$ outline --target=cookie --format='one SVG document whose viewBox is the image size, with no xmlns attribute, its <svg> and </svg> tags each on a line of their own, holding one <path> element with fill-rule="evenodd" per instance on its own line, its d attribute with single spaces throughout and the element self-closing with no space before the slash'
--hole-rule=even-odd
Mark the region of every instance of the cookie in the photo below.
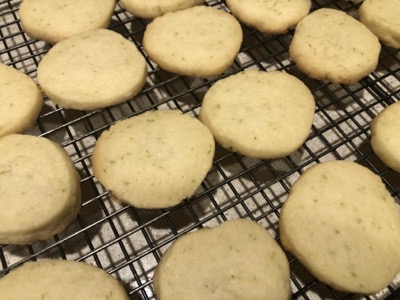
<svg viewBox="0 0 400 300">
<path fill-rule="evenodd" d="M 213 300 L 243 299 L 262 300 L 285 300 L 291 298 L 289 265 L 285 255 L 281 248 L 265 229 L 253 221 L 241 219 L 231 221 L 227 221 L 215 228 L 205 228 L 195 232 L 186 234 L 175 240 L 163 256 L 154 273 L 153 283 L 158 300 L 183 299 L 200 300 L 204 299 Z"/>
<path fill-rule="evenodd" d="M 66 228 L 68 224 L 74 220 L 81 206 L 80 178 L 70 158 L 64 149 L 57 144 L 45 138 L 26 135 L 13 134 L 0 138 L 0 244 L 26 244 L 48 239 Z"/>
<path fill-rule="evenodd" d="M 377 36 L 381 42 L 388 46 L 395 48 L 400 48 L 400 23 L 399 19 L 400 11 L 400 0 L 366 0 L 360 7 L 358 13 L 359 20 Z"/>
<path fill-rule="evenodd" d="M 378 292 L 386 287 L 400 270 L 400 252 L 398 248 L 398 242 L 400 238 L 400 214 L 394 200 L 386 189 L 380 177 L 368 169 L 354 162 L 340 161 L 332 161 L 318 164 L 306 170 L 292 186 L 287 199 L 282 208 L 279 225 L 282 245 L 299 259 L 298 260 L 319 280 L 338 290 L 353 293 L 369 294 Z"/>
<path fill-rule="evenodd" d="M 100 1 L 96 0 L 23 0 L 19 8 L 19 16 L 24 30 L 30 37 L 53 44 L 82 32 L 102 28 L 107 28 L 110 22 L 116 4 L 116 0 L 104 0 Z"/>
<path fill-rule="evenodd" d="M 273 0 L 249 0 L 245 1 L 239 0 L 227 0 L 226 3 L 233 15 L 237 17 L 242 23 L 255 28 L 259 31 L 264 33 L 278 35 L 286 32 L 300 21 L 304 17 L 309 13 L 310 7 L 310 0 L 298 0 L 294 1 L 288 0 L 279 1 Z"/>
<path fill-rule="evenodd" d="M 203 4 L 205 0 L 171 0 L 167 1 L 161 0 L 149 0 L 145 1 L 139 0 L 121 0 L 120 2 L 126 10 L 135 16 L 142 18 L 146 18 L 151 19 L 162 15 L 168 12 L 172 12 L 188 8 L 194 6 Z"/>
<path fill-rule="evenodd" d="M 129 298 L 121 283 L 116 279 L 103 270 L 83 262 L 69 261 L 58 259 L 27 262 L 21 266 L 12 271 L 7 275 L 0 279 L 0 293 L 3 300 L 38 299 L 55 299 L 59 300 L 82 299 L 128 300 Z"/>
<path fill-rule="evenodd" d="M 203 6 L 197 6 L 183 10 L 166 14 L 156 18 L 147 26 L 144 34 L 143 43 L 144 48 L 150 58 L 161 68 L 170 72 L 188 76 L 205 78 L 219 75 L 231 66 L 239 51 L 241 44 L 243 34 L 239 22 L 231 15 L 221 10 L 215 8 Z"/>
<path fill-rule="evenodd" d="M 375 153 L 384 163 L 395 171 L 400 172 L 400 155 L 399 151 L 400 147 L 400 102 L 397 102 L 387 107 L 376 116 L 371 123 L 371 144 Z"/>
<path fill-rule="evenodd" d="M 10 134 L 17 133 L 21 133 L 33 126 L 40 112 L 43 105 L 43 98 L 40 90 L 34 81 L 29 76 L 14 68 L 0 63 L 0 137 Z"/>
<path fill-rule="evenodd" d="M 326 8 L 322 8 L 311 13 L 300 21 L 296 27 L 292 42 L 289 47 L 289 52 L 290 56 L 297 65 L 298 69 L 313 79 L 329 81 L 333 83 L 353 84 L 369 74 L 375 70 L 377 66 L 381 46 L 376 36 L 360 22 L 344 12 L 338 10 Z"/>
<path fill-rule="evenodd" d="M 164 111 L 150 111 L 118 122 L 107 131 L 103 132 L 95 146 L 92 157 L 93 171 L 98 180 L 120 201 L 138 208 L 163 208 L 176 205 L 184 199 L 193 195 L 212 166 L 215 144 L 211 133 L 199 120 L 175 110 L 168 110 Z"/>
<path fill-rule="evenodd" d="M 147 74 L 147 66 L 144 58 L 133 44 L 116 32 L 106 29 L 98 29 L 79 34 L 58 43 L 48 51 L 39 63 L 38 70 L 38 81 L 44 93 L 54 102 L 64 108 L 80 110 L 92 110 L 106 107 L 127 101 L 140 92 L 144 85 Z"/>
<path fill-rule="evenodd" d="M 315 109 L 315 102 L 309 89 L 296 77 L 280 71 L 269 72 L 249 70 L 220 80 L 213 85 L 206 94 L 203 100 L 199 117 L 213 134 L 217 142 L 225 148 L 253 158 L 269 159 L 283 157 L 294 152 L 304 143 L 310 132 Z"/>
</svg>

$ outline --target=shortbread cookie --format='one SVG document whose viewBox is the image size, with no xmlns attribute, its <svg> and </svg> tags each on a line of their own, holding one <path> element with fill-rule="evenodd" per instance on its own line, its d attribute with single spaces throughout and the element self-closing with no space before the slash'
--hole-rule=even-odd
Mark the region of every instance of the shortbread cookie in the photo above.
<svg viewBox="0 0 400 300">
<path fill-rule="evenodd" d="M 400 48 L 400 0 L 366 0 L 359 8 L 358 14 L 360 21 L 374 33 L 379 39 L 383 43 L 391 47 Z"/>
<path fill-rule="evenodd" d="M 116 4 L 116 0 L 104 0 L 100 1 L 96 0 L 23 0 L 19 8 L 19 15 L 24 31 L 33 38 L 53 44 L 79 33 L 90 30 L 102 28 L 107 28 L 110 22 Z"/>
<path fill-rule="evenodd" d="M 71 221 L 75 219 L 81 205 L 80 178 L 70 158 L 64 149 L 57 144 L 45 138 L 26 135 L 13 134 L 0 138 L 0 244 L 25 244 L 47 239 L 64 230 Z"/>
<path fill-rule="evenodd" d="M 38 66 L 38 81 L 45 94 L 54 102 L 65 108 L 81 110 L 90 110 L 102 108 L 123 102 L 128 100 L 140 92 L 144 85 L 147 74 L 147 66 L 144 58 L 133 44 L 118 33 L 105 29 L 99 29 L 76 35 L 57 44 L 43 57 Z"/>
<path fill-rule="evenodd" d="M 29 76 L 14 68 L 0 63 L 0 137 L 14 133 L 21 133 L 32 126 L 36 120 L 40 112 L 43 105 L 43 98 L 39 88 L 33 80 Z"/>
<path fill-rule="evenodd" d="M 0 293 L 3 300 L 14 300 L 29 299 L 36 300 L 55 299 L 60 300 L 83 299 L 92 300 L 90 299 L 121 300 L 128 300 L 129 298 L 122 284 L 116 279 L 103 270 L 94 266 L 81 262 L 54 259 L 34 262 L 28 262 L 12 271 L 7 275 L 0 279 Z"/>
<path fill-rule="evenodd" d="M 158 300 L 175 300 L 182 299 L 201 300 L 205 299 L 212 300 L 244 299 L 261 300 L 285 300 L 291 297 L 289 265 L 284 252 L 266 230 L 255 222 L 244 219 L 239 219 L 232 221 L 227 221 L 216 228 L 205 228 L 193 233 L 189 233 L 178 238 L 165 253 L 156 269 L 153 280 L 154 287 Z"/>
<path fill-rule="evenodd" d="M 233 62 L 240 49 L 243 34 L 239 22 L 231 15 L 223 11 L 210 7 L 198 6 L 183 10 L 166 14 L 153 20 L 147 27 L 145 31 L 143 41 L 144 49 L 152 60 L 161 68 L 174 73 L 194 77 L 200 77 L 204 78 L 218 75 L 224 72 Z"/>
<path fill-rule="evenodd" d="M 211 133 L 202 123 L 195 118 L 174 110 L 165 111 L 150 111 L 119 122 L 112 126 L 109 131 L 103 132 L 97 142 L 93 152 L 92 162 L 94 174 L 98 179 L 116 198 L 125 203 L 140 208 L 163 208 L 172 206 L 177 204 L 185 198 L 193 195 L 212 166 L 215 144 Z"/>
<path fill-rule="evenodd" d="M 168 12 L 172 12 L 185 9 L 194 6 L 199 5 L 204 3 L 204 0 L 171 0 L 167 1 L 163 0 L 149 0 L 145 1 L 141 0 L 120 0 L 121 3 L 125 9 L 135 16 L 142 18 L 154 18 L 162 15 Z"/>
<path fill-rule="evenodd" d="M 310 77 L 319 80 L 326 80 L 335 83 L 352 84 L 374 71 L 377 65 L 381 46 L 376 36 L 360 22 L 344 12 L 334 9 L 324 8 L 313 12 L 301 20 L 296 27 L 295 33 L 292 42 L 289 47 L 289 52 L 291 57 L 301 71 Z"/>
<path fill-rule="evenodd" d="M 227 0 L 226 2 L 233 15 L 237 17 L 242 22 L 250 26 L 255 28 L 261 32 L 271 34 L 282 34 L 294 26 L 304 17 L 309 13 L 310 7 L 310 0 L 298 0 L 294 1 L 288 0 L 282 0 L 278 1 L 274 0 Z"/>
<path fill-rule="evenodd" d="M 373 149 L 376 154 L 384 163 L 395 171 L 400 172 L 400 106 L 400 102 L 396 102 L 383 110 L 375 117 L 371 123 L 371 144 Z"/>
<path fill-rule="evenodd" d="M 213 134 L 217 142 L 225 148 L 242 154 L 249 157 L 268 159 L 282 157 L 290 154 L 295 151 L 304 143 L 310 132 L 315 109 L 315 102 L 309 89 L 296 77 L 280 71 L 268 72 L 249 70 L 218 81 L 215 85 L 211 87 L 204 97 L 200 112 L 200 118 Z"/>
<path fill-rule="evenodd" d="M 360 293 L 364 294 L 375 293 L 386 287 L 400 270 L 400 252 L 397 244 L 400 239 L 400 214 L 394 200 L 386 189 L 380 178 L 368 169 L 354 162 L 338 161 L 332 161 L 318 164 L 305 171 L 291 188 L 289 195 L 281 211 L 280 224 L 280 235 L 283 246 L 298 258 L 301 263 L 318 279 L 338 290 L 354 293 Z"/>
</svg>

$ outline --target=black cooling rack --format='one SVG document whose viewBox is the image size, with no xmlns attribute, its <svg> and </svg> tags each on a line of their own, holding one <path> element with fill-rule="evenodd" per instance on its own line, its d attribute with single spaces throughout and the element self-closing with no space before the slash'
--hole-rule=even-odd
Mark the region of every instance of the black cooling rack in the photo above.
<svg viewBox="0 0 400 300">
<path fill-rule="evenodd" d="M 294 31 L 275 37 L 262 34 L 243 25 L 244 37 L 242 48 L 233 66 L 221 76 L 207 80 L 178 76 L 159 69 L 145 54 L 141 42 L 147 22 L 132 16 L 117 3 L 110 28 L 120 33 L 135 44 L 147 60 L 149 73 L 144 89 L 139 95 L 123 104 L 97 111 L 82 111 L 64 110 L 47 99 L 35 127 L 27 133 L 46 137 L 61 144 L 69 153 L 81 175 L 81 185 L 83 193 L 83 205 L 78 217 L 65 231 L 49 240 L 24 246 L 0 245 L 0 277 L 28 260 L 38 260 L 48 258 L 60 258 L 87 262 L 102 268 L 123 282 L 132 299 L 155 299 L 152 287 L 152 274 L 162 254 L 176 238 L 185 233 L 206 226 L 215 226 L 227 220 L 244 217 L 254 220 L 263 226 L 279 241 L 277 234 L 280 209 L 292 184 L 307 167 L 328 160 L 347 160 L 356 161 L 380 175 L 390 192 L 398 202 L 400 193 L 400 176 L 383 165 L 371 150 L 369 123 L 383 108 L 400 99 L 400 51 L 383 46 L 378 67 L 374 73 L 353 85 L 340 85 L 311 80 L 298 71 L 288 55 L 288 48 Z M 117 121 L 152 109 L 180 109 L 185 113 L 197 116 L 205 92 L 217 80 L 248 68 L 254 68 L 262 70 L 282 70 L 296 76 L 305 82 L 314 94 L 317 109 L 310 136 L 301 149 L 286 158 L 271 160 L 260 160 L 250 159 L 217 147 L 213 168 L 193 197 L 170 209 L 156 210 L 143 210 L 121 205 L 111 199 L 109 193 L 98 183 L 91 170 L 91 154 L 96 140 L 101 132 Z M 19 1 L 0 0 L 0 61 L 29 74 L 35 81 L 37 65 L 49 48 L 48 44 L 29 38 L 23 31 L 18 16 Z M 336 292 L 313 277 L 288 253 L 291 269 L 293 299 L 349 299 L 355 296 Z M 354 16 L 358 7 L 354 2 L 313 0 L 312 10 L 324 7 L 339 8 Z M 377 296 L 365 297 L 361 299 L 400 299 L 399 278 Z M 210 0 L 205 4 L 228 11 L 223 1 Z"/>
</svg>

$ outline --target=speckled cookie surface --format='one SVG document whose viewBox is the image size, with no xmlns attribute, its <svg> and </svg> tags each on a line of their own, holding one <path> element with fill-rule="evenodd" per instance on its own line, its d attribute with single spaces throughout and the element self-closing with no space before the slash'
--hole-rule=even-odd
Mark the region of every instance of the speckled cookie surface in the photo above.
<svg viewBox="0 0 400 300">
<path fill-rule="evenodd" d="M 234 15 L 242 22 L 259 30 L 260 32 L 272 34 L 280 34 L 284 33 L 289 29 L 294 26 L 304 17 L 309 13 L 310 7 L 310 0 L 298 0 L 294 1 L 288 0 L 282 0 L 278 1 L 274 0 L 248 0 L 244 1 L 240 0 L 227 0 L 226 2 L 233 15 Z"/>
<path fill-rule="evenodd" d="M 32 37 L 53 44 L 79 33 L 90 30 L 108 27 L 116 4 L 116 0 L 23 0 L 19 8 L 19 16 L 25 32 Z"/>
<path fill-rule="evenodd" d="M 183 115 L 179 110 L 166 110 L 164 111 L 150 111 L 116 123 L 107 131 L 103 132 L 98 140 L 94 149 L 92 159 L 94 174 L 103 185 L 119 200 L 134 207 L 145 208 L 161 208 L 176 205 L 184 199 L 193 195 L 212 166 L 215 145 L 213 137 L 208 128 L 195 118 L 187 115 Z"/>
<path fill-rule="evenodd" d="M 69 156 L 64 149 L 57 144 L 45 138 L 26 135 L 13 134 L 0 138 L 0 244 L 26 244 L 49 238 L 65 229 L 68 224 L 74 220 L 81 206 L 80 178 Z"/>
<path fill-rule="evenodd" d="M 120 1 L 124 8 L 135 16 L 143 18 L 154 18 L 162 15 L 168 12 L 172 12 L 188 8 L 194 6 L 199 5 L 204 3 L 204 0 L 171 0 L 167 1 L 163 0 L 145 0 L 147 1 L 139 0 L 122 0 Z"/>
<path fill-rule="evenodd" d="M 229 150 L 238 152 L 246 156 L 265 159 L 282 157 L 290 154 L 295 151 L 304 143 L 310 132 L 315 110 L 315 105 L 313 97 L 309 89 L 296 77 L 280 71 L 268 72 L 248 70 L 218 81 L 206 94 L 203 100 L 200 112 L 200 119 L 210 129 L 218 143 Z"/>
<path fill-rule="evenodd" d="M 215 8 L 203 6 L 196 6 L 183 10 L 166 14 L 153 20 L 147 27 L 145 31 L 143 41 L 144 49 L 152 60 L 161 68 L 170 72 L 193 77 L 200 77 L 204 78 L 218 75 L 222 73 L 231 66 L 240 48 L 243 34 L 239 22 L 231 15 L 221 10 Z"/>
<path fill-rule="evenodd" d="M 79 34 L 58 43 L 50 49 L 40 62 L 38 68 L 38 81 L 45 94 L 54 102 L 65 108 L 80 110 L 90 110 L 102 108 L 120 103 L 128 100 L 140 92 L 144 85 L 147 74 L 147 66 L 144 58 L 132 43 L 116 32 L 106 29 L 99 29 Z"/>
<path fill-rule="evenodd" d="M 17 300 L 24 299 L 41 300 L 50 299 L 65 300 L 76 299 L 89 300 L 93 299 L 116 300 L 128 300 L 129 298 L 121 283 L 102 269 L 93 266 L 86 263 L 81 262 L 53 259 L 33 262 L 28 262 L 12 271 L 7 275 L 0 279 L 0 292 L 3 300 Z"/>
<path fill-rule="evenodd" d="M 258 300 L 287 300 L 291 297 L 289 266 L 285 255 L 280 247 L 267 231 L 255 222 L 244 219 L 240 219 L 232 221 L 227 221 L 221 225 L 212 229 L 206 228 L 182 236 L 173 242 L 162 258 L 155 272 L 153 281 L 158 300 L 181 300 L 185 299 L 200 300 L 206 299 L 213 300 L 247 299 Z"/>
<path fill-rule="evenodd" d="M 312 78 L 319 80 L 325 80 L 335 83 L 352 84 L 374 71 L 377 66 L 381 46 L 376 36 L 363 24 L 349 15 L 342 11 L 326 8 L 314 11 L 301 20 L 296 27 L 294 36 L 289 48 L 289 52 L 290 56 L 296 64 L 300 71 Z"/>
<path fill-rule="evenodd" d="M 400 0 L 365 0 L 358 10 L 358 16 L 361 22 L 367 27 L 386 45 L 396 48 L 400 48 Z"/>
<path fill-rule="evenodd" d="M 400 173 L 400 102 L 397 102 L 387 107 L 376 116 L 371 123 L 371 144 L 374 151 L 385 164 Z"/>
<path fill-rule="evenodd" d="M 0 63 L 0 137 L 10 134 L 16 133 L 20 133 L 32 126 L 36 120 L 40 112 L 43 105 L 43 97 L 37 85 L 29 76 L 14 68 Z"/>
<path fill-rule="evenodd" d="M 340 161 L 333 161 L 318 164 L 306 170 L 294 184 L 291 188 L 289 195 L 283 206 L 279 223 L 281 240 L 284 247 L 295 255 L 299 260 L 316 278 L 338 290 L 364 294 L 376 293 L 386 287 L 400 270 L 400 252 L 398 248 L 398 241 L 400 237 L 400 214 L 394 200 L 386 189 L 380 177 L 368 169 L 354 162 Z"/>
</svg>

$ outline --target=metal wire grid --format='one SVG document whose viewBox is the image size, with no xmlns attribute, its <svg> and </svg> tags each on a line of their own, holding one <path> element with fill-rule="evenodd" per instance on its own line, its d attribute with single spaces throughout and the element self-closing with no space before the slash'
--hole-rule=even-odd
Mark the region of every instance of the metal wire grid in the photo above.
<svg viewBox="0 0 400 300">
<path fill-rule="evenodd" d="M 181 235 L 205 226 L 215 226 L 226 220 L 244 217 L 254 220 L 263 226 L 279 241 L 277 233 L 280 209 L 291 186 L 305 169 L 319 162 L 336 159 L 356 161 L 380 175 L 394 197 L 398 200 L 400 193 L 400 183 L 398 174 L 384 166 L 372 151 L 369 141 L 369 123 L 378 112 L 388 105 L 400 99 L 400 52 L 383 46 L 377 71 L 354 85 L 342 86 L 311 80 L 298 71 L 288 55 L 288 48 L 294 31 L 275 37 L 262 34 L 243 25 L 244 37 L 242 48 L 233 66 L 222 75 L 208 80 L 178 76 L 161 70 L 145 55 L 141 43 L 147 21 L 131 16 L 118 3 L 109 28 L 122 34 L 136 45 L 148 62 L 149 72 L 145 89 L 133 99 L 125 103 L 101 110 L 83 111 L 64 110 L 47 99 L 35 127 L 27 133 L 44 136 L 62 145 L 69 153 L 81 175 L 81 185 L 83 193 L 83 205 L 77 219 L 64 231 L 50 240 L 24 246 L 0 245 L 0 277 L 28 260 L 38 260 L 48 258 L 59 258 L 89 262 L 102 268 L 123 282 L 132 299 L 155 299 L 152 287 L 152 275 L 160 258 L 171 242 Z M 262 70 L 282 70 L 301 78 L 313 92 L 317 108 L 310 136 L 301 149 L 286 158 L 271 160 L 255 160 L 231 153 L 217 146 L 213 167 L 199 189 L 193 197 L 170 209 L 154 210 L 143 210 L 125 206 L 114 201 L 93 175 L 90 159 L 94 144 L 101 132 L 117 121 L 153 109 L 179 109 L 188 114 L 197 115 L 205 92 L 217 80 L 248 68 L 254 68 Z M 49 48 L 47 44 L 32 39 L 25 35 L 18 18 L 18 8 L 20 1 L 0 1 L 0 61 L 23 71 L 36 80 L 36 68 L 41 58 Z M 288 254 L 291 268 L 293 299 L 349 299 L 355 296 L 336 292 L 313 278 L 295 258 Z M 314 0 L 311 5 L 313 10 L 323 7 L 330 7 L 343 10 L 354 15 L 358 6 L 351 2 L 341 1 Z M 400 297 L 398 278 L 379 295 L 362 298 L 369 299 Z M 228 11 L 222 0 L 208 0 L 207 5 Z"/>
</svg>

